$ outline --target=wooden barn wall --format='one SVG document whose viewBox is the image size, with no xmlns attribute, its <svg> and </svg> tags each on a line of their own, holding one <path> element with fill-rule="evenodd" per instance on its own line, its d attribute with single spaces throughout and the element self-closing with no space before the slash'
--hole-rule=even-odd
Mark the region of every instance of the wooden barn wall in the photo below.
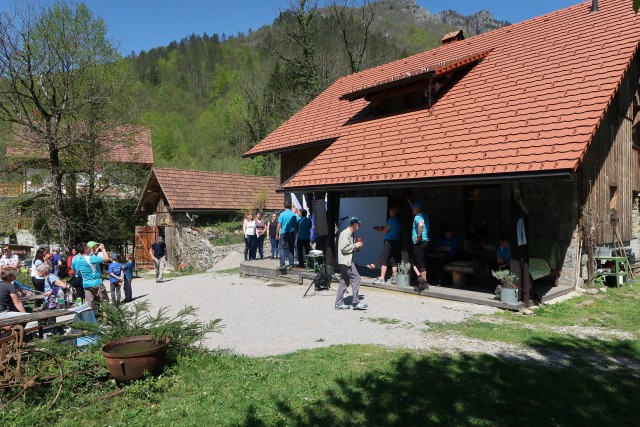
<svg viewBox="0 0 640 427">
<path fill-rule="evenodd" d="M 294 175 L 312 160 L 324 151 L 330 144 L 322 144 L 324 145 L 313 146 L 285 152 L 281 153 L 281 168 L 280 172 L 281 184 L 283 183 Z"/>
<path fill-rule="evenodd" d="M 637 53 L 607 111 L 588 149 L 578 172 L 580 179 L 581 206 L 591 206 L 598 212 L 601 220 L 597 228 L 595 239 L 596 244 L 612 243 L 614 239 L 609 219 L 612 186 L 617 188 L 617 199 L 615 206 L 619 219 L 618 228 L 624 241 L 632 238 L 632 226 L 633 192 L 640 189 L 638 153 L 632 146 L 632 108 L 636 86 L 640 73 L 639 59 Z"/>
</svg>

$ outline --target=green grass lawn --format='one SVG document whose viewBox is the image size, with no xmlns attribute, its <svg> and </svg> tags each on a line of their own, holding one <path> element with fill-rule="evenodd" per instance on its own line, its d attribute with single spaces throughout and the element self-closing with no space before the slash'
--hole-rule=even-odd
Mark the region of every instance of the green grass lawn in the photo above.
<svg viewBox="0 0 640 427">
<path fill-rule="evenodd" d="M 276 357 L 252 358 L 229 355 L 199 356 L 180 360 L 174 376 L 132 385 L 125 395 L 100 401 L 86 401 L 76 409 L 73 401 L 64 402 L 57 411 L 38 410 L 18 412 L 7 411 L 0 415 L 0 425 L 165 426 L 224 426 L 228 425 L 261 426 L 265 425 L 370 426 L 440 425 L 455 426 L 537 425 L 566 426 L 605 425 L 635 425 L 640 413 L 637 397 L 640 390 L 640 380 L 634 373 L 622 370 L 603 373 L 583 372 L 577 369 L 544 366 L 536 362 L 483 355 L 455 356 L 407 351 L 393 351 L 377 346 L 335 346 Z"/>
<path fill-rule="evenodd" d="M 100 373 L 85 379 L 73 378 L 67 380 L 60 404 L 53 409 L 20 404 L 0 412 L 0 426 L 26 425 L 139 426 L 290 426 L 398 426 L 417 425 L 484 426 L 542 425 L 547 426 L 636 426 L 640 415 L 640 371 L 619 360 L 600 358 L 601 363 L 585 363 L 591 356 L 627 357 L 632 364 L 640 362 L 638 300 L 638 285 L 609 290 L 606 294 L 583 296 L 538 309 L 532 317 L 504 313 L 475 319 L 459 324 L 430 324 L 425 339 L 432 333 L 462 334 L 480 339 L 507 342 L 543 350 L 562 350 L 561 367 L 551 352 L 544 361 L 531 359 L 524 352 L 518 356 L 477 354 L 452 355 L 408 350 L 393 350 L 378 346 L 335 346 L 274 357 L 252 358 L 220 353 L 216 354 L 187 353 L 164 376 L 127 386 L 125 395 L 99 400 L 117 388 Z M 599 338 L 578 334 L 574 331 L 596 327 L 624 334 L 621 338 L 604 334 Z M 377 323 L 396 324 L 392 318 L 373 318 Z M 100 353 L 88 353 L 89 362 Z"/>
<path fill-rule="evenodd" d="M 461 324 L 429 324 L 431 332 L 456 333 L 479 339 L 508 342 L 538 348 L 560 350 L 588 356 L 595 351 L 606 355 L 632 358 L 640 361 L 640 285 L 627 285 L 620 288 L 609 288 L 605 294 L 579 296 L 556 304 L 537 308 L 532 316 L 526 316 L 505 312 L 490 316 L 481 316 Z M 617 331 L 621 337 L 604 334 L 597 336 L 599 330 Z"/>
</svg>

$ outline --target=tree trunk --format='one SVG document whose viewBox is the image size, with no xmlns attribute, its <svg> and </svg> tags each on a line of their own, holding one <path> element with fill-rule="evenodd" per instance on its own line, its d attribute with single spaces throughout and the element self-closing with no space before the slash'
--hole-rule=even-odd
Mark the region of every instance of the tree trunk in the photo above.
<svg viewBox="0 0 640 427">
<path fill-rule="evenodd" d="M 60 170 L 58 149 L 54 143 L 50 141 L 49 148 L 51 172 L 51 176 L 53 187 L 54 215 L 58 224 L 60 244 L 64 247 L 68 247 L 70 242 L 67 223 L 63 207 L 63 194 L 62 183 L 64 174 Z"/>
</svg>

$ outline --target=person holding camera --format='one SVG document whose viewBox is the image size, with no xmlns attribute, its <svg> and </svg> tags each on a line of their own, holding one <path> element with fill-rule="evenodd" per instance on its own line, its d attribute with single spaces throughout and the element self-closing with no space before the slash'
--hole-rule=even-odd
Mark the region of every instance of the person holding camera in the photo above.
<svg viewBox="0 0 640 427">
<path fill-rule="evenodd" d="M 335 309 L 339 310 L 350 309 L 351 307 L 344 303 L 344 294 L 350 283 L 352 288 L 353 298 L 352 304 L 354 310 L 367 310 L 367 305 L 360 302 L 358 294 L 361 278 L 353 261 L 353 253 L 359 251 L 363 244 L 360 238 L 356 243 L 354 240 L 354 234 L 359 228 L 361 223 L 358 217 L 352 217 L 349 222 L 349 226 L 340 233 L 338 241 L 338 262 L 340 269 L 340 282 L 336 297 L 335 305 Z"/>
<path fill-rule="evenodd" d="M 109 256 L 103 244 L 93 241 L 86 243 L 81 243 L 77 245 L 77 250 L 78 254 L 73 258 L 72 267 L 75 272 L 79 272 L 82 278 L 82 285 L 85 295 L 85 302 L 90 305 L 96 315 L 98 314 L 98 305 L 109 301 L 106 289 L 103 284 L 101 270 L 101 264 L 109 260 Z M 96 253 L 91 252 L 96 247 Z"/>
</svg>

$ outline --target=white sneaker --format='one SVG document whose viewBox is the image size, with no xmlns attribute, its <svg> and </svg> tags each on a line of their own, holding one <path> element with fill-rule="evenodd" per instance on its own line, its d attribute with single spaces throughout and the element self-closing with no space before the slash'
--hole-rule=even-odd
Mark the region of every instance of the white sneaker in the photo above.
<svg viewBox="0 0 640 427">
<path fill-rule="evenodd" d="M 386 281 L 382 278 L 379 277 L 377 278 L 373 281 L 373 284 L 384 284 L 385 282 Z"/>
<path fill-rule="evenodd" d="M 358 303 L 358 304 L 353 306 L 353 309 L 356 310 L 366 310 L 368 306 L 367 304 L 362 303 Z"/>
</svg>

